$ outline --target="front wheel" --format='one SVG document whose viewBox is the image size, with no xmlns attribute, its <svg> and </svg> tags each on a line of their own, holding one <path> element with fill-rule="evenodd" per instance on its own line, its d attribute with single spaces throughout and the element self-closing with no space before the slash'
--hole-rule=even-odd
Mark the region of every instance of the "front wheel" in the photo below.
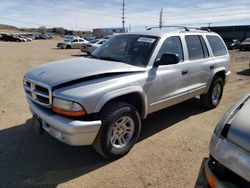
<svg viewBox="0 0 250 188">
<path fill-rule="evenodd" d="M 224 84 L 223 80 L 219 77 L 215 77 L 213 80 L 207 93 L 200 96 L 201 101 L 202 105 L 209 109 L 212 109 L 217 107 L 220 102 L 223 92 L 223 88 Z"/>
<path fill-rule="evenodd" d="M 102 123 L 101 127 L 95 140 L 93 146 L 97 152 L 106 158 L 111 159 L 116 159 L 121 157 L 127 154 L 131 149 L 137 141 L 140 133 L 141 127 L 141 120 L 139 114 L 134 106 L 123 102 L 114 102 L 104 108 L 101 113 L 100 116 Z"/>
</svg>

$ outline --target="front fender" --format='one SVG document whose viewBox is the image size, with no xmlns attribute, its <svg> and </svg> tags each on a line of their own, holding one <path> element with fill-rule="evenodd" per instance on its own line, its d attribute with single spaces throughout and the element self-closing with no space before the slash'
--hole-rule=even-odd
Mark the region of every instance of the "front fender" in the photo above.
<svg viewBox="0 0 250 188">
<path fill-rule="evenodd" d="M 147 98 L 144 93 L 142 88 L 138 86 L 130 86 L 132 87 L 128 87 L 112 91 L 108 93 L 101 97 L 101 98 L 98 102 L 95 108 L 95 112 L 98 113 L 106 103 L 113 99 L 129 94 L 134 93 L 136 93 L 140 95 L 142 104 L 142 118 L 145 118 L 147 114 Z"/>
</svg>

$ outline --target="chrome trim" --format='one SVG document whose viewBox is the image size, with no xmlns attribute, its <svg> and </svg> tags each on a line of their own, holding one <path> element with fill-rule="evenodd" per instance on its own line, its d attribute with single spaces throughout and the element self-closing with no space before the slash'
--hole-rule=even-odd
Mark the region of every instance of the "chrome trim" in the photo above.
<svg viewBox="0 0 250 188">
<path fill-rule="evenodd" d="M 186 91 L 185 92 L 180 94 L 169 97 L 155 102 L 150 104 L 150 106 L 153 106 L 158 104 L 163 103 L 176 98 L 178 97 L 182 97 L 183 96 L 188 95 L 188 93 L 190 92 Z"/>
<path fill-rule="evenodd" d="M 26 78 L 23 79 L 24 89 L 26 94 L 29 98 L 30 99 L 36 103 L 45 107 L 50 108 L 52 105 L 52 88 L 49 86 L 43 83 Z M 44 88 L 47 89 L 48 89 L 48 95 L 42 93 L 35 89 L 36 87 L 34 86 L 39 86 Z M 42 102 L 38 100 L 37 96 L 43 97 L 49 99 L 49 103 L 47 104 Z M 27 84 L 27 82 L 30 83 L 30 88 Z M 26 92 L 29 91 L 30 93 L 30 95 Z"/>
</svg>

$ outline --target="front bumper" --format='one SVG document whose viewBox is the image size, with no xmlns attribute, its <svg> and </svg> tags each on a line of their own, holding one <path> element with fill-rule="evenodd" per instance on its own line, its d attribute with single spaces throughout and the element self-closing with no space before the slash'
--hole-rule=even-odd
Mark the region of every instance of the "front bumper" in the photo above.
<svg viewBox="0 0 250 188">
<path fill-rule="evenodd" d="M 231 71 L 227 71 L 225 75 L 225 83 L 227 83 L 231 74 Z"/>
<path fill-rule="evenodd" d="M 219 137 L 214 133 L 211 140 L 210 147 L 210 154 L 214 159 L 227 168 L 236 174 L 243 178 L 249 182 L 250 182 L 250 153 L 244 149 L 238 146 L 225 138 L 221 138 Z"/>
<path fill-rule="evenodd" d="M 74 120 L 67 117 L 62 116 L 52 112 L 47 109 L 36 104 L 28 98 L 27 99 L 27 100 L 29 104 L 30 110 L 33 115 L 37 115 L 42 121 L 42 128 L 52 136 L 57 139 L 67 144 L 72 145 L 91 145 L 94 141 L 97 134 L 101 125 L 101 121 L 100 120 L 92 121 L 86 121 Z"/>
<path fill-rule="evenodd" d="M 205 166 L 204 164 L 205 170 L 205 174 L 206 180 L 205 180 L 209 185 L 211 188 L 215 188 L 242 187 L 250 187 L 250 182 L 247 181 L 233 172 L 228 169 L 222 165 L 212 158 L 211 157 L 205 161 Z"/>
</svg>

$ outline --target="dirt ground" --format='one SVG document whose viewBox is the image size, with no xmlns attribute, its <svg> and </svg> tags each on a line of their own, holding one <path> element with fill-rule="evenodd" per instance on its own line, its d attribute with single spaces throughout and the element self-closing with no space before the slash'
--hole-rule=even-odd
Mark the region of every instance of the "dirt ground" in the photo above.
<svg viewBox="0 0 250 188">
<path fill-rule="evenodd" d="M 250 92 L 250 73 L 248 66 L 250 59 L 250 52 L 244 52 L 234 51 L 230 52 L 232 61 L 231 67 L 232 75 L 225 89 L 221 103 L 216 109 L 209 111 L 204 110 L 200 105 L 198 99 L 193 99 L 153 114 L 143 121 L 143 127 L 140 140 L 127 156 L 115 161 L 108 161 L 99 156 L 91 147 L 74 147 L 68 146 L 48 136 L 38 136 L 28 125 L 31 117 L 22 87 L 22 78 L 25 72 L 38 65 L 52 61 L 81 55 L 80 50 L 59 50 L 55 48 L 57 40 L 47 40 L 22 43 L 6 43 L 0 42 L 0 135 L 0 187 L 119 187 L 194 187 L 203 158 L 208 156 L 208 145 L 215 126 L 226 110 L 245 94 Z"/>
</svg>

